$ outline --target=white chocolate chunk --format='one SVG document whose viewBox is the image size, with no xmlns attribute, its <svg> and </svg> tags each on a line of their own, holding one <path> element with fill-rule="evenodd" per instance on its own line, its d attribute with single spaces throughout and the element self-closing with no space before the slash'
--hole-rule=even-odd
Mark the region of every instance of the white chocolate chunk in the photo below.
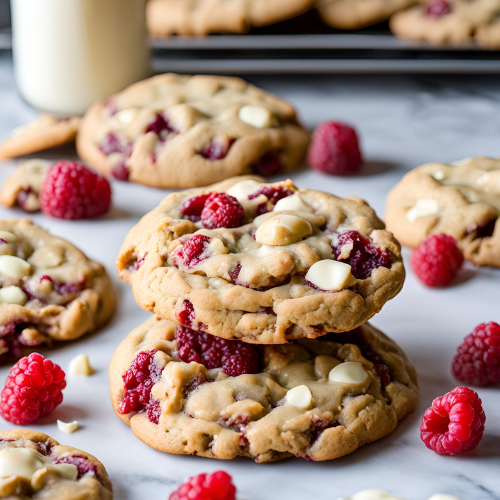
<svg viewBox="0 0 500 500">
<path fill-rule="evenodd" d="M 4 303 L 17 305 L 21 305 L 21 306 L 25 305 L 28 300 L 26 293 L 19 287 L 15 286 L 10 286 L 6 287 L 0 288 L 0 303 Z"/>
<path fill-rule="evenodd" d="M 249 179 L 249 180 L 242 181 L 235 184 L 227 190 L 227 194 L 234 197 L 239 201 L 248 200 L 248 196 L 257 190 L 265 184 L 258 182 L 254 180 Z"/>
<path fill-rule="evenodd" d="M 301 385 L 293 388 L 288 391 L 284 399 L 284 405 L 296 406 L 297 407 L 306 410 L 310 408 L 312 404 L 312 394 L 309 388 L 305 385 Z"/>
<path fill-rule="evenodd" d="M 432 176 L 434 179 L 440 181 L 444 179 L 445 177 L 445 175 L 443 171 L 437 171 L 433 173 Z"/>
<path fill-rule="evenodd" d="M 409 209 L 406 214 L 407 219 L 411 222 L 414 222 L 417 218 L 424 217 L 437 214 L 439 210 L 439 204 L 436 200 L 432 199 L 419 199 L 415 205 L 415 206 Z"/>
<path fill-rule="evenodd" d="M 286 214 L 277 214 L 264 222 L 257 230 L 255 234 L 255 238 L 256 242 L 262 245 L 280 246 L 294 243 L 312 234 L 313 232 L 311 224 L 306 220 L 298 216 Z"/>
<path fill-rule="evenodd" d="M 486 184 L 490 181 L 491 177 L 491 173 L 490 172 L 486 172 L 477 179 L 477 184 L 482 185 Z"/>
<path fill-rule="evenodd" d="M 137 114 L 137 110 L 133 108 L 128 108 L 120 111 L 114 114 L 111 119 L 112 124 L 114 128 L 124 128 L 132 123 Z"/>
<path fill-rule="evenodd" d="M 331 291 L 344 289 L 345 287 L 352 286 L 356 281 L 351 273 L 351 266 L 345 263 L 328 259 L 324 259 L 313 264 L 307 272 L 305 279 L 320 289 Z"/>
<path fill-rule="evenodd" d="M 60 420 L 57 420 L 58 429 L 65 433 L 69 434 L 73 433 L 77 430 L 79 429 L 79 422 L 75 421 L 68 423 L 64 422 Z"/>
<path fill-rule="evenodd" d="M 268 109 L 261 106 L 253 105 L 246 105 L 239 109 L 238 117 L 241 121 L 257 128 L 267 128 L 271 126 L 273 122 L 273 113 Z"/>
<path fill-rule="evenodd" d="M 8 243 L 13 243 L 18 241 L 17 236 L 10 232 L 4 231 L 0 231 L 0 239 L 1 239 Z"/>
<path fill-rule="evenodd" d="M 364 369 L 361 363 L 357 362 L 345 362 L 336 366 L 330 371 L 329 376 L 329 381 L 333 382 L 344 383 L 357 384 L 361 384 L 366 381 L 368 377 L 368 373 Z"/>
<path fill-rule="evenodd" d="M 299 194 L 295 194 L 290 196 L 289 196 L 282 199 L 277 202 L 274 209 L 276 211 L 297 211 L 312 212 L 312 208 L 307 204 Z"/>
<path fill-rule="evenodd" d="M 29 263 L 39 268 L 54 268 L 62 264 L 64 260 L 64 249 L 56 245 L 44 245 L 36 250 L 29 258 Z"/>
<path fill-rule="evenodd" d="M 12 278 L 16 279 L 20 279 L 30 274 L 31 269 L 31 265 L 21 258 L 9 255 L 2 255 L 0 258 L 0 273 Z"/>
<path fill-rule="evenodd" d="M 249 251 L 248 254 L 253 255 L 259 257 L 263 257 L 275 252 L 276 248 L 272 246 L 267 245 L 263 245 L 259 248 L 254 250 Z"/>
<path fill-rule="evenodd" d="M 69 368 L 69 373 L 74 376 L 89 376 L 96 372 L 90 365 L 87 355 L 82 353 L 78 355 L 70 361 Z"/>
</svg>

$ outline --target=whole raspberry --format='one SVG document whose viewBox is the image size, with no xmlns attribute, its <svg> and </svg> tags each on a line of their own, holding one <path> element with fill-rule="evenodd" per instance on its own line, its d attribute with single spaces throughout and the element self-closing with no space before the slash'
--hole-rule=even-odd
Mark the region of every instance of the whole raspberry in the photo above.
<svg viewBox="0 0 500 500">
<path fill-rule="evenodd" d="M 466 387 L 457 387 L 445 395 L 434 400 L 431 407 L 425 413 L 420 426 L 420 435 L 422 440 L 428 448 L 441 455 L 451 455 L 469 451 L 475 448 L 481 440 L 484 430 L 485 416 L 480 399 L 475 391 Z"/>
<path fill-rule="evenodd" d="M 183 217 L 192 221 L 193 222 L 198 222 L 201 218 L 201 214 L 206 202 L 209 197 L 211 193 L 200 195 L 189 199 L 182 203 L 180 210 Z"/>
<path fill-rule="evenodd" d="M 170 495 L 169 500 L 235 500 L 236 489 L 232 482 L 231 476 L 223 471 L 217 471 L 211 474 L 200 474 L 190 478 L 184 483 L 179 486 L 177 490 Z"/>
<path fill-rule="evenodd" d="M 356 173 L 361 169 L 362 163 L 362 157 L 359 146 L 358 139 L 356 132 L 353 128 L 343 123 L 334 121 L 328 121 L 320 124 L 313 132 L 308 153 L 308 162 L 311 167 L 317 170 L 334 175 L 351 175 Z"/>
<path fill-rule="evenodd" d="M 174 263 L 178 265 L 178 258 L 182 258 L 182 263 L 187 267 L 193 267 L 210 256 L 208 245 L 212 239 L 206 235 L 198 234 L 194 234 L 181 246 L 176 249 L 174 256 Z"/>
<path fill-rule="evenodd" d="M 432 287 L 440 287 L 448 285 L 454 278 L 462 265 L 464 260 L 463 254 L 457 246 L 455 239 L 445 234 L 438 234 L 430 237 L 421 243 L 411 256 L 411 264 L 416 275 L 426 285 Z"/>
<path fill-rule="evenodd" d="M 204 227 L 209 229 L 222 228 L 235 228 L 241 225 L 244 215 L 244 210 L 242 206 L 235 197 L 232 196 L 225 193 L 212 193 L 208 198 L 201 213 L 201 221 Z"/>
<path fill-rule="evenodd" d="M 3 418 L 18 425 L 24 425 L 32 422 L 52 412 L 63 400 L 62 390 L 66 387 L 65 372 L 56 364 L 37 353 L 34 353 L 21 359 L 10 370 L 0 397 L 0 413 Z"/>
<path fill-rule="evenodd" d="M 456 379 L 475 386 L 486 386 L 498 383 L 500 382 L 500 324 L 493 322 L 487 324 L 483 323 L 477 326 L 472 333 L 465 337 L 464 341 L 459 347 L 452 364 L 452 371 Z"/>
<path fill-rule="evenodd" d="M 96 217 L 103 214 L 108 210 L 111 200 L 111 189 L 108 181 L 102 176 L 78 163 L 67 161 L 61 161 L 50 168 L 40 191 L 40 203 L 42 212 L 53 217 L 64 219 L 76 219 Z"/>
<path fill-rule="evenodd" d="M 452 12 L 452 8 L 450 4 L 447 0 L 432 0 L 426 5 L 425 16 L 434 18 L 438 19 Z"/>
</svg>

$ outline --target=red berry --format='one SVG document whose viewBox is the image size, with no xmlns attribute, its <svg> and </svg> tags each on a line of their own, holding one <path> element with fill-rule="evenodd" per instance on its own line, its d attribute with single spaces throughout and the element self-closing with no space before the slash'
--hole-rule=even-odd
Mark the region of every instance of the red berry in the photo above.
<svg viewBox="0 0 500 500">
<path fill-rule="evenodd" d="M 67 161 L 60 161 L 50 169 L 42 186 L 40 194 L 40 201 L 41 209 L 44 214 L 63 219 L 71 219 L 92 218 L 103 214 L 108 210 L 111 200 L 111 189 L 108 181 L 102 176 L 78 163 Z"/>
<path fill-rule="evenodd" d="M 284 168 L 278 151 L 269 151 L 261 157 L 258 162 L 251 166 L 253 172 L 263 176 L 269 176 L 277 174 Z"/>
<path fill-rule="evenodd" d="M 208 245 L 210 242 L 211 238 L 205 235 L 198 234 L 194 234 L 181 246 L 175 250 L 174 257 L 174 264 L 178 264 L 177 260 L 181 257 L 183 264 L 187 267 L 193 267 L 210 256 Z"/>
<path fill-rule="evenodd" d="M 257 214 L 260 215 L 272 211 L 274 207 L 278 201 L 291 195 L 293 195 L 293 191 L 288 188 L 280 186 L 276 187 L 267 186 L 263 186 L 252 193 L 248 196 L 248 199 L 254 199 L 261 195 L 265 195 L 268 199 L 268 202 L 259 204 L 257 208 Z"/>
<path fill-rule="evenodd" d="M 426 16 L 438 19 L 450 13 L 451 13 L 452 9 L 451 4 L 446 0 L 431 0 L 427 5 L 425 13 Z"/>
<path fill-rule="evenodd" d="M 178 321 L 183 325 L 190 327 L 193 323 L 195 319 L 194 305 L 187 299 L 183 301 L 183 306 L 181 310 L 176 314 Z"/>
<path fill-rule="evenodd" d="M 98 472 L 97 465 L 93 464 L 86 458 L 82 456 L 78 455 L 70 455 L 68 456 L 59 456 L 55 457 L 53 463 L 56 464 L 71 464 L 76 466 L 78 470 L 78 479 L 87 474 L 96 477 Z"/>
<path fill-rule="evenodd" d="M 65 372 L 56 364 L 37 353 L 33 353 L 27 357 L 20 359 L 10 370 L 0 397 L 0 413 L 4 419 L 19 425 L 24 425 L 32 422 L 52 412 L 63 400 L 62 390 L 66 387 Z"/>
<path fill-rule="evenodd" d="M 199 221 L 201 218 L 201 214 L 206 202 L 209 197 L 211 193 L 200 195 L 189 199 L 182 203 L 180 210 L 183 217 L 192 221 L 193 222 Z"/>
<path fill-rule="evenodd" d="M 162 113 L 158 113 L 155 117 L 155 119 L 150 123 L 146 129 L 146 133 L 153 132 L 159 136 L 161 140 L 166 140 L 169 134 L 174 133 L 174 134 L 178 133 L 170 124 L 169 120 Z"/>
<path fill-rule="evenodd" d="M 215 138 L 207 145 L 201 150 L 200 154 L 205 158 L 211 161 L 215 161 L 220 160 L 226 157 L 229 150 L 236 140 L 237 139 L 224 136 L 225 137 Z"/>
<path fill-rule="evenodd" d="M 242 206 L 236 198 L 225 193 L 212 193 L 208 198 L 201 213 L 201 221 L 204 227 L 209 229 L 222 228 L 235 228 L 241 225 L 244 215 L 244 210 Z"/>
<path fill-rule="evenodd" d="M 223 471 L 217 471 L 211 474 L 200 474 L 190 478 L 184 483 L 179 486 L 177 490 L 170 495 L 169 500 L 235 500 L 236 489 L 232 482 L 231 476 Z"/>
<path fill-rule="evenodd" d="M 420 435 L 422 440 L 428 448 L 441 455 L 453 455 L 474 449 L 481 440 L 484 430 L 485 416 L 480 399 L 475 391 L 466 387 L 457 387 L 445 395 L 434 400 L 431 408 L 427 409 L 421 422 Z"/>
<path fill-rule="evenodd" d="M 465 337 L 464 341 L 459 347 L 452 364 L 452 371 L 456 379 L 475 386 L 486 386 L 498 383 L 500 382 L 500 324 L 493 322 L 487 324 L 483 323 L 477 326 L 472 333 Z"/>
<path fill-rule="evenodd" d="M 356 132 L 353 128 L 341 122 L 329 121 L 320 124 L 315 130 L 312 135 L 311 142 L 308 153 L 308 163 L 313 168 L 332 175 L 351 175 L 357 173 L 360 169 L 362 165 L 362 157 L 359 146 L 358 139 Z"/>
<path fill-rule="evenodd" d="M 411 257 L 411 262 L 414 272 L 421 281 L 428 286 L 433 287 L 439 287 L 448 285 L 454 278 L 462 265 L 464 260 L 463 254 L 458 247 L 454 238 L 444 234 L 438 234 L 430 237 L 419 245 L 413 253 Z"/>
</svg>

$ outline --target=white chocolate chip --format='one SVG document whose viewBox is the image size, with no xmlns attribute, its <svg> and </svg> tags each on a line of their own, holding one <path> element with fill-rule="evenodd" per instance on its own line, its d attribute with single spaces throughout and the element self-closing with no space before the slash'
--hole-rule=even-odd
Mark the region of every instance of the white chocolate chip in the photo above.
<svg viewBox="0 0 500 500">
<path fill-rule="evenodd" d="M 250 179 L 248 180 L 242 181 L 235 184 L 227 190 L 227 194 L 234 197 L 239 201 L 248 200 L 248 196 L 252 193 L 258 190 L 264 184 Z"/>
<path fill-rule="evenodd" d="M 132 123 L 137 114 L 137 110 L 133 108 L 128 108 L 120 111 L 113 115 L 111 119 L 112 124 L 114 128 L 124 128 Z"/>
<path fill-rule="evenodd" d="M 288 405 L 295 406 L 302 409 L 306 410 L 310 408 L 312 404 L 312 394 L 309 388 L 305 385 L 301 385 L 293 388 L 288 391 L 284 399 L 284 405 Z"/>
<path fill-rule="evenodd" d="M 437 214 L 439 210 L 439 204 L 437 200 L 431 199 L 419 199 L 415 205 L 415 206 L 409 209 L 406 214 L 407 219 L 411 222 L 414 222 L 417 218 L 429 216 Z"/>
<path fill-rule="evenodd" d="M 239 109 L 238 117 L 241 121 L 257 128 L 267 128 L 271 126 L 273 122 L 273 113 L 268 109 L 261 106 L 251 105 L 246 105 Z"/>
<path fill-rule="evenodd" d="M 0 303 L 5 303 L 10 304 L 21 305 L 21 306 L 25 305 L 28 300 L 26 293 L 19 287 L 15 286 L 10 286 L 6 287 L 0 288 Z"/>
<path fill-rule="evenodd" d="M 75 421 L 68 423 L 64 422 L 60 420 L 57 420 L 58 429 L 67 434 L 71 434 L 75 432 L 75 431 L 79 429 L 79 422 Z"/>
<path fill-rule="evenodd" d="M 322 290 L 327 290 L 331 291 L 336 290 L 341 290 L 349 286 L 352 286 L 356 281 L 351 273 L 351 266 L 345 263 L 328 259 L 325 259 L 317 262 L 311 266 L 306 275 L 305 279 L 317 287 Z"/>
<path fill-rule="evenodd" d="M 69 373 L 74 376 L 89 376 L 96 372 L 90 365 L 87 355 L 82 353 L 77 356 L 70 361 L 69 368 Z"/>
<path fill-rule="evenodd" d="M 488 183 L 491 177 L 491 176 L 490 172 L 486 172 L 477 179 L 477 184 L 482 185 Z"/>
<path fill-rule="evenodd" d="M 31 269 L 31 265 L 24 260 L 20 258 L 14 256 L 8 255 L 2 255 L 0 258 L 0 273 L 12 278 L 16 279 L 20 279 L 30 274 Z"/>
<path fill-rule="evenodd" d="M 64 251 L 62 247 L 55 245 L 44 245 L 36 250 L 29 258 L 29 263 L 39 268 L 54 268 L 62 264 L 64 260 Z"/>
<path fill-rule="evenodd" d="M 313 232 L 311 224 L 303 218 L 294 215 L 284 214 L 277 214 L 264 222 L 257 230 L 255 234 L 255 238 L 256 242 L 262 245 L 280 246 L 294 243 L 312 234 Z"/>
<path fill-rule="evenodd" d="M 295 194 L 290 196 L 289 196 L 282 199 L 277 202 L 274 209 L 276 211 L 297 211 L 312 212 L 312 208 L 307 204 L 299 194 Z"/>
<path fill-rule="evenodd" d="M 276 248 L 272 246 L 266 245 L 262 245 L 260 248 L 252 250 L 246 253 L 250 254 L 248 255 L 253 255 L 259 257 L 263 257 L 270 254 L 275 252 Z"/>
<path fill-rule="evenodd" d="M 13 243 L 17 241 L 18 241 L 17 236 L 10 232 L 4 231 L 0 231 L 0 239 L 1 239 L 8 243 Z"/>
<path fill-rule="evenodd" d="M 434 179 L 440 181 L 444 179 L 445 177 L 445 175 L 443 171 L 437 171 L 433 173 L 432 176 Z"/>
<path fill-rule="evenodd" d="M 368 377 L 368 373 L 364 369 L 361 363 L 355 362 L 345 362 L 338 365 L 331 370 L 329 374 L 329 380 L 332 382 L 344 383 L 357 384 L 361 384 L 366 381 Z"/>
</svg>

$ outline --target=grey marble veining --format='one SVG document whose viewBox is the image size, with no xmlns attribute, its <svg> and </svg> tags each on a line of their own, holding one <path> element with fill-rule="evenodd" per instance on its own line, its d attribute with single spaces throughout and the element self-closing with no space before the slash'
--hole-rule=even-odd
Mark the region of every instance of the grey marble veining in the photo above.
<svg viewBox="0 0 500 500">
<path fill-rule="evenodd" d="M 399 497 L 423 500 L 438 492 L 453 494 L 464 500 L 500 500 L 500 387 L 479 390 L 487 416 L 485 436 L 478 449 L 464 456 L 440 457 L 425 448 L 419 438 L 419 420 L 433 399 L 459 385 L 450 375 L 450 364 L 456 348 L 466 334 L 481 321 L 500 320 L 500 270 L 475 268 L 468 265 L 462 283 L 445 290 L 428 290 L 419 284 L 409 268 L 404 291 L 374 318 L 373 323 L 399 342 L 415 363 L 420 376 L 421 402 L 417 411 L 406 419 L 392 435 L 343 458 L 327 463 L 313 463 L 293 458 L 276 464 L 259 465 L 245 459 L 218 463 L 204 458 L 168 456 L 149 448 L 134 438 L 130 430 L 115 417 L 109 403 L 107 365 L 116 346 L 130 330 L 149 316 L 135 305 L 130 289 L 118 279 L 114 270 L 114 260 L 125 235 L 140 216 L 159 202 L 166 192 L 135 185 L 113 182 L 114 208 L 107 217 L 91 222 L 60 221 L 35 215 L 35 220 L 78 245 L 90 256 L 103 262 L 111 274 L 119 296 L 119 307 L 114 320 L 103 331 L 57 349 L 49 355 L 66 369 L 70 359 L 81 352 L 87 353 L 98 372 L 89 379 L 69 379 L 63 405 L 34 427 L 63 442 L 95 454 L 106 466 L 113 481 L 117 500 L 164 500 L 185 476 L 224 468 L 235 477 L 240 500 L 333 500 L 366 488 L 381 488 Z M 292 101 L 306 125 L 311 128 L 322 120 L 335 118 L 355 124 L 360 133 L 367 164 L 361 176 L 346 179 L 324 176 L 303 168 L 291 175 L 297 184 L 365 198 L 383 215 L 386 193 L 409 168 L 427 161 L 438 160 L 449 161 L 476 155 L 500 156 L 500 87 L 496 78 L 484 77 L 313 77 L 250 77 L 253 82 Z M 0 54 L 0 138 L 36 115 L 19 97 L 15 89 L 10 56 Z M 66 421 L 77 419 L 83 428 L 69 436 L 61 433 L 55 424 L 56 417 Z M 75 152 L 68 148 L 43 154 L 47 158 L 71 157 Z M 22 216 L 21 212 L 1 208 L 0 217 Z M 1 167 L 0 180 L 4 179 L 15 165 L 11 163 Z M 8 368 L 1 368 L 0 375 L 2 384 Z M 13 428 L 10 424 L 2 422 L 2 429 Z M 406 249 L 404 255 L 407 262 L 410 253 Z"/>
</svg>

